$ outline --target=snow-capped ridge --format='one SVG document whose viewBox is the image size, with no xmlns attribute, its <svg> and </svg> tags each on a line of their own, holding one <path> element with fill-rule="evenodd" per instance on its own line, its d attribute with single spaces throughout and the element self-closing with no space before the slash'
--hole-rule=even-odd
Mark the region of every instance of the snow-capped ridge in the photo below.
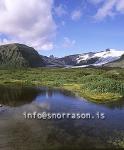
<svg viewBox="0 0 124 150">
<path fill-rule="evenodd" d="M 119 59 L 124 53 L 124 51 L 119 51 L 115 49 L 107 49 L 105 50 L 100 52 L 92 53 L 92 52 L 84 54 L 79 55 L 79 57 L 75 60 L 77 60 L 77 64 L 83 64 L 82 67 L 88 64 L 85 63 L 85 64 L 82 63 L 87 62 L 92 62 L 87 65 L 99 66 L 103 65 L 107 63 L 112 62 Z"/>
</svg>

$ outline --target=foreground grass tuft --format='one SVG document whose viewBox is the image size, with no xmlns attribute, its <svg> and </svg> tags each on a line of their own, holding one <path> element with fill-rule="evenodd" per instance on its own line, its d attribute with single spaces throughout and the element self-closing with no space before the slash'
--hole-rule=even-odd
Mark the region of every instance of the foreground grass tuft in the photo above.
<svg viewBox="0 0 124 150">
<path fill-rule="evenodd" d="M 31 85 L 42 86 L 48 86 L 52 87 L 63 88 L 69 90 L 73 92 L 78 96 L 87 98 L 87 99 L 101 103 L 109 101 L 114 101 L 124 97 L 124 69 L 96 69 L 90 68 L 70 69 L 66 69 L 60 68 L 62 69 L 52 68 L 42 68 L 32 69 L 28 68 L 30 69 L 10 70 L 0 70 L 0 84 L 5 85 L 15 84 L 22 85 L 26 85 L 33 86 Z"/>
</svg>

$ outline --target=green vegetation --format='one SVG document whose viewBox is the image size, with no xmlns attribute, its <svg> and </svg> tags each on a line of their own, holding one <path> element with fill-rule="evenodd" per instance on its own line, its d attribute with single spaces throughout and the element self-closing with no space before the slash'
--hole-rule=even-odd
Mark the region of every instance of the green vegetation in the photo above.
<svg viewBox="0 0 124 150">
<path fill-rule="evenodd" d="M 84 68 L 70 69 L 58 68 L 60 69 L 54 68 L 42 68 L 32 69 L 28 68 L 30 69 L 16 70 L 0 70 L 0 84 L 5 85 L 15 84 L 18 85 L 26 85 L 33 86 L 31 85 L 40 86 L 48 86 L 58 88 L 63 88 L 69 90 L 73 92 L 78 96 L 87 98 L 87 99 L 101 103 L 105 102 L 118 100 L 124 96 L 124 69 L 102 69 Z"/>
<path fill-rule="evenodd" d="M 43 59 L 41 57 L 36 50 L 32 48 L 22 44 L 13 43 L 15 44 L 11 44 L 5 45 L 0 46 L 0 68 L 21 68 L 34 67 L 45 66 Z"/>
</svg>

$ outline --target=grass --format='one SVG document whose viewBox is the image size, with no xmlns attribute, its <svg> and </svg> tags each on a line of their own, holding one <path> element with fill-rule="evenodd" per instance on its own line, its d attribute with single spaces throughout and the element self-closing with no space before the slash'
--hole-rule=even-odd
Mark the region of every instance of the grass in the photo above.
<svg viewBox="0 0 124 150">
<path fill-rule="evenodd" d="M 59 68 L 61 69 L 55 68 L 41 68 L 33 69 L 27 68 L 29 69 L 18 69 L 4 70 L 0 69 L 0 84 L 3 85 L 8 85 L 12 84 L 21 85 L 26 85 L 33 86 L 31 85 L 38 86 L 48 86 L 58 88 L 63 88 L 69 90 L 73 92 L 78 96 L 87 98 L 87 99 L 101 103 L 105 102 L 118 100 L 123 97 L 124 97 L 124 69 L 104 69 L 83 68 L 69 69 Z"/>
</svg>

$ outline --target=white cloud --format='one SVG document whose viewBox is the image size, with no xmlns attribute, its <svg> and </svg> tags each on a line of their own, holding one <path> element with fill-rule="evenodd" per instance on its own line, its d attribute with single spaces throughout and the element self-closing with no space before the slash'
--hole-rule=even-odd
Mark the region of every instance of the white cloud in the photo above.
<svg viewBox="0 0 124 150">
<path fill-rule="evenodd" d="M 122 13 L 124 13 L 124 0 L 120 0 L 117 2 L 116 9 L 116 10 Z"/>
<path fill-rule="evenodd" d="M 65 48 L 69 48 L 73 47 L 76 43 L 76 41 L 74 40 L 69 39 L 71 38 L 65 37 L 64 38 L 64 42 L 62 46 Z"/>
<path fill-rule="evenodd" d="M 96 20 L 102 20 L 107 17 L 110 16 L 108 17 L 112 17 L 118 14 L 119 13 L 124 13 L 124 0 L 105 0 L 101 7 L 97 10 L 97 12 L 94 17 Z"/>
<path fill-rule="evenodd" d="M 79 20 L 81 18 L 82 14 L 81 10 L 74 10 L 71 15 L 71 19 L 75 21 Z"/>
<path fill-rule="evenodd" d="M 8 41 L 6 38 L 6 42 L 18 42 L 30 45 L 42 50 L 43 49 L 49 49 L 53 48 L 53 44 L 52 40 L 55 35 L 56 27 L 56 25 L 54 21 L 52 16 L 52 12 L 53 0 L 30 0 L 30 2 L 27 2 L 27 0 L 12 0 L 14 1 L 6 0 L 0 0 L 0 32 L 10 38 L 9 39 Z M 4 41 L 2 39 L 1 42 L 2 40 L 4 44 L 5 42 L 5 38 Z"/>
<path fill-rule="evenodd" d="M 67 12 L 64 5 L 60 4 L 60 5 L 54 8 L 55 14 L 60 17 L 61 17 L 67 14 Z"/>
<path fill-rule="evenodd" d="M 112 0 L 110 1 L 109 1 L 105 3 L 104 4 L 101 8 L 99 8 L 95 16 L 95 19 L 100 20 L 101 20 L 108 16 L 113 16 L 114 15 L 113 8 L 115 4 L 115 1 L 117 0 Z"/>
</svg>

